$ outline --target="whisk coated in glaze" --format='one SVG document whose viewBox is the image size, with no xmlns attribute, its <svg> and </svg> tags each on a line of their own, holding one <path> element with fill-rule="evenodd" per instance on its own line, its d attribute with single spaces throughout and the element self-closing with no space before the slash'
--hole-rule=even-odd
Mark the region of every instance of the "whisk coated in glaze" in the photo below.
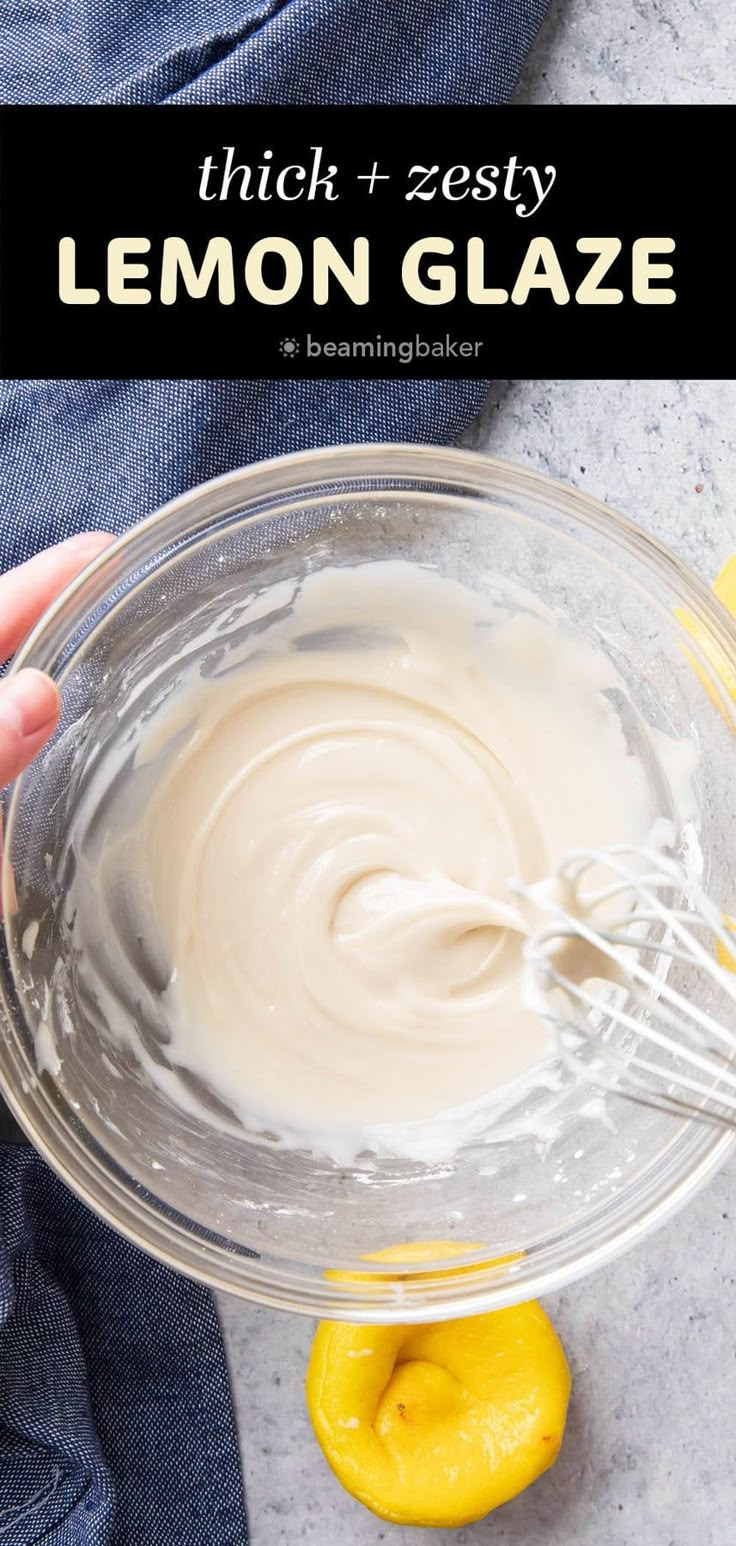
<svg viewBox="0 0 736 1546">
<path fill-rule="evenodd" d="M 510 881 L 511 888 L 530 902 L 546 919 L 530 935 L 524 947 L 526 1003 L 545 1019 L 566 1066 L 595 1084 L 662 1111 L 736 1129 L 736 978 L 726 963 L 736 962 L 736 940 L 719 909 L 693 881 L 679 861 L 643 846 L 619 845 L 600 850 L 584 849 L 568 852 L 550 880 L 534 886 Z"/>
</svg>

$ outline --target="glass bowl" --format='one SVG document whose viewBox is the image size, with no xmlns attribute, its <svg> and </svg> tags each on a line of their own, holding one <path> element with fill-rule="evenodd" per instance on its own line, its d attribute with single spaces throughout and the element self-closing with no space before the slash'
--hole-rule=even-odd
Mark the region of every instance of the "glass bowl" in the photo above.
<svg viewBox="0 0 736 1546">
<path fill-rule="evenodd" d="M 93 1024 L 83 1000 L 60 992 L 66 949 L 63 901 L 75 858 L 67 835 L 80 779 L 119 729 L 118 707 L 138 687 L 144 713 L 152 660 L 159 679 L 170 686 L 208 621 L 229 607 L 237 634 L 238 599 L 257 588 L 322 566 L 391 557 L 418 559 L 482 592 L 495 576 L 531 591 L 607 654 L 648 725 L 698 744 L 697 799 L 705 885 L 728 906 L 733 901 L 734 751 L 735 706 L 710 660 L 736 674 L 736 626 L 706 588 L 659 544 L 601 504 L 545 477 L 462 450 L 369 444 L 290 455 L 234 472 L 187 493 L 133 528 L 96 560 L 44 615 L 13 663 L 47 670 L 63 687 L 63 718 L 52 744 L 6 795 L 3 920 L 0 972 L 0 1088 L 35 1148 L 90 1207 L 146 1251 L 219 1289 L 293 1311 L 361 1321 L 435 1320 L 503 1306 L 562 1286 L 627 1249 L 680 1208 L 728 1156 L 734 1136 L 609 1097 L 599 1102 L 585 1086 L 564 1087 L 546 1137 L 519 1131 L 512 1118 L 490 1142 L 473 1142 L 447 1163 L 371 1160 L 346 1167 L 210 1125 L 173 1102 L 136 1067 L 124 1066 Z M 391 1246 L 399 1252 L 392 1265 L 365 1259 Z M 208 667 L 213 670 L 231 644 L 226 630 Z M 420 1263 L 400 1247 L 430 1241 Z"/>
</svg>

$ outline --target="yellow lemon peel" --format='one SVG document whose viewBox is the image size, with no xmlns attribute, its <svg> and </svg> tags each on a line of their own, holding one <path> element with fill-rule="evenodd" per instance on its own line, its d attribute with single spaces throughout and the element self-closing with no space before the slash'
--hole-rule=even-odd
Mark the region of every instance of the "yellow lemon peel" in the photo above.
<svg viewBox="0 0 736 1546">
<path fill-rule="evenodd" d="M 554 1462 L 563 1436 L 571 1379 L 564 1352 L 548 1317 L 537 1302 L 530 1302 L 507 1309 L 426 1326 L 359 1326 L 334 1322 L 321 1322 L 313 1342 L 306 1382 L 307 1403 L 314 1430 L 327 1461 L 345 1488 L 380 1518 L 399 1524 L 456 1528 L 481 1518 L 525 1488 Z M 372 1253 L 371 1260 L 408 1262 L 457 1255 L 479 1247 L 434 1241 Z"/>
<path fill-rule="evenodd" d="M 723 685 L 732 700 L 736 703 L 736 673 L 721 647 L 705 633 L 695 618 L 683 609 L 676 609 L 675 615 L 696 643 L 701 653 Z M 713 584 L 713 592 L 731 616 L 736 617 L 736 553 L 725 564 Z M 690 651 L 686 651 L 688 659 L 712 701 L 729 724 L 733 722 L 712 680 L 699 661 Z"/>
<path fill-rule="evenodd" d="M 725 947 L 720 940 L 717 941 L 716 952 L 718 963 L 727 970 L 736 974 L 736 920 L 729 917 L 724 917 L 723 922 L 728 931 L 735 935 L 734 953 Z"/>
<path fill-rule="evenodd" d="M 392 1246 L 364 1254 L 363 1259 L 368 1262 L 384 1262 L 404 1266 L 409 1266 L 482 1251 L 485 1247 L 480 1242 L 450 1242 L 439 1240 L 427 1240 Z M 398 1282 L 411 1284 L 435 1278 L 438 1270 L 395 1273 L 367 1273 L 327 1270 L 325 1278 L 357 1285 Z M 441 1269 L 442 1277 L 458 1277 L 501 1268 L 506 1264 L 520 1259 L 523 1253 L 515 1252 L 500 1257 Z"/>
<path fill-rule="evenodd" d="M 736 553 L 725 564 L 718 575 L 713 585 L 714 592 L 725 608 L 732 616 L 736 616 Z"/>
</svg>

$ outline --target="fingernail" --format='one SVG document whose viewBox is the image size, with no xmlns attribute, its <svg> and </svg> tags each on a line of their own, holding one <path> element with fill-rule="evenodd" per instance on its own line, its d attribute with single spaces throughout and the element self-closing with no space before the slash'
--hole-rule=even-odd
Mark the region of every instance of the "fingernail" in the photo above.
<svg viewBox="0 0 736 1546">
<path fill-rule="evenodd" d="M 59 710 L 59 691 L 51 679 L 42 672 L 32 668 L 26 668 L 0 685 L 0 723 L 16 735 L 26 738 L 36 735 L 55 718 Z"/>
<path fill-rule="evenodd" d="M 86 531 L 66 539 L 61 545 L 64 550 L 73 553 L 97 552 L 105 543 L 111 540 L 111 534 L 100 531 Z"/>
</svg>

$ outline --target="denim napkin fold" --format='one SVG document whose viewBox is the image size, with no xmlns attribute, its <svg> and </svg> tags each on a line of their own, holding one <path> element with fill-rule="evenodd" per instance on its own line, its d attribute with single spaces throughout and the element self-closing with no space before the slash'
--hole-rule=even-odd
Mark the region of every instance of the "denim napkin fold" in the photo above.
<svg viewBox="0 0 736 1546">
<path fill-rule="evenodd" d="M 134 103 L 177 101 L 193 103 L 493 103 L 508 100 L 545 11 L 547 0 L 115 0 L 0 0 L 0 102 L 111 102 Z"/>
<path fill-rule="evenodd" d="M 245 1546 L 247 1535 L 237 1437 L 219 1326 L 211 1294 L 144 1256 L 77 1201 L 26 1144 L 7 1149 L 0 1160 L 3 1250 L 0 1254 L 0 1542 L 6 1546 L 105 1546 L 112 1542 L 135 1546 Z"/>
<path fill-rule="evenodd" d="M 224 1349 L 211 1295 L 137 1252 L 79 1203 L 27 1146 L 0 1142 L 0 1546 L 247 1546 L 247 1527 Z M 320 102 L 493 103 L 507 100 L 546 8 L 544 0 L 193 0 L 0 0 L 0 102 Z M 170 497 L 209 477 L 262 456 L 318 445 L 361 440 L 454 441 L 484 401 L 487 383 L 160 381 L 29 381 L 0 384 L 0 571 L 89 525 L 120 531 Z"/>
</svg>

